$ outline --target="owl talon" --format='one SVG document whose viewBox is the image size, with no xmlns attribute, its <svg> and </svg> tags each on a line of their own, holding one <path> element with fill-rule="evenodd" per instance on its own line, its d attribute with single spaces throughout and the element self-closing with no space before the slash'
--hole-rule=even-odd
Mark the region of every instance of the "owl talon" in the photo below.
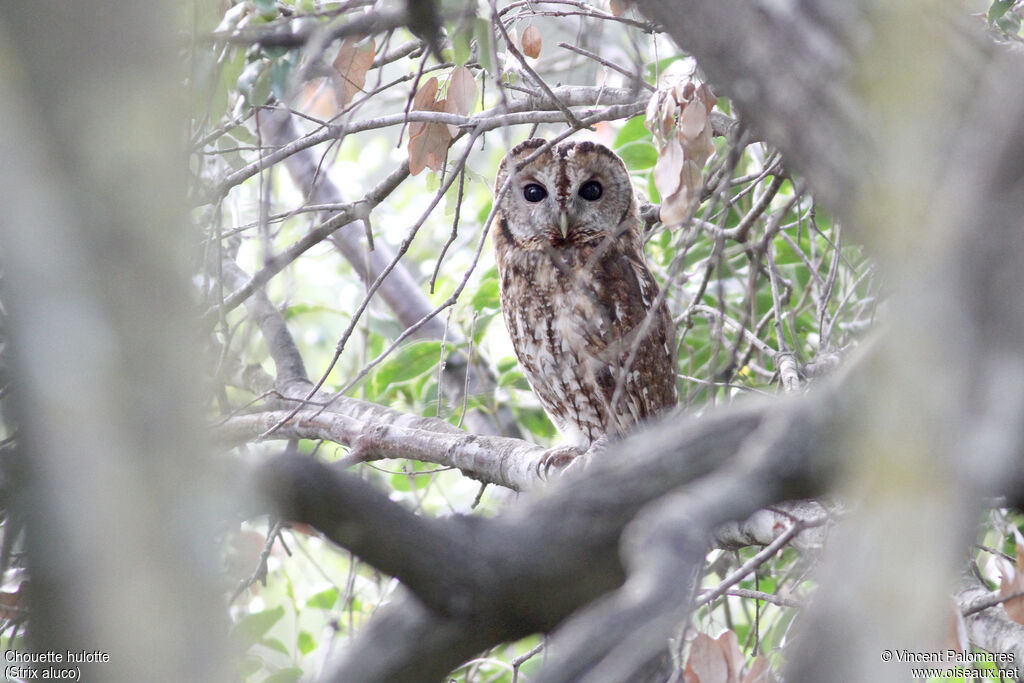
<svg viewBox="0 0 1024 683">
<path fill-rule="evenodd" d="M 573 460 L 587 452 L 575 446 L 561 446 L 547 450 L 537 463 L 536 469 L 536 473 L 539 478 L 543 480 L 548 479 L 553 468 L 556 473 L 566 468 Z"/>
</svg>

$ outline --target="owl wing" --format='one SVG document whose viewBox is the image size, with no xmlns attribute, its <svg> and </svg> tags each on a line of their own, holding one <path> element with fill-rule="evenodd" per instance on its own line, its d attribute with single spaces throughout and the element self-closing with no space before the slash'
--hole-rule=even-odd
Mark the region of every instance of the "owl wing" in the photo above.
<svg viewBox="0 0 1024 683">
<path fill-rule="evenodd" d="M 665 300 L 658 303 L 659 287 L 643 259 L 619 252 L 604 259 L 593 269 L 593 293 L 578 297 L 580 332 L 591 352 L 592 373 L 605 405 L 605 420 L 608 433 L 624 433 L 638 422 L 643 421 L 676 403 L 676 356 L 673 324 Z M 616 387 L 621 383 L 619 395 L 615 396 Z"/>
</svg>

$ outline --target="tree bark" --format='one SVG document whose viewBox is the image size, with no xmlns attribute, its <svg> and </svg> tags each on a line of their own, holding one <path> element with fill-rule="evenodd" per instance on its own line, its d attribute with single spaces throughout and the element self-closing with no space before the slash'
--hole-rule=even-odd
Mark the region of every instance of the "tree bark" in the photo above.
<svg viewBox="0 0 1024 683">
<path fill-rule="evenodd" d="M 6 4 L 2 19 L 5 67 L 0 78 L 0 205 L 0 256 L 3 266 L 5 360 L 14 389 L 5 396 L 4 417 L 18 428 L 11 515 L 26 522 L 29 574 L 27 647 L 36 652 L 60 654 L 62 662 L 32 666 L 40 677 L 76 673 L 80 680 L 118 681 L 228 681 L 226 619 L 216 584 L 215 510 L 234 494 L 213 481 L 200 414 L 203 406 L 194 343 L 194 314 L 188 302 L 187 232 L 183 231 L 184 158 L 178 145 L 185 129 L 175 39 L 179 32 L 165 3 L 150 1 L 122 4 L 85 0 L 71 4 L 45 1 Z M 68 663 L 68 652 L 100 652 L 100 661 Z"/>
</svg>

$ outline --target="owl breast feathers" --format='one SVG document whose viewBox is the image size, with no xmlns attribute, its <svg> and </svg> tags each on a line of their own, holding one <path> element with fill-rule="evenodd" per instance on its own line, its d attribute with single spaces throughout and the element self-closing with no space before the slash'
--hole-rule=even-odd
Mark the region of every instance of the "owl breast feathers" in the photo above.
<svg viewBox="0 0 1024 683">
<path fill-rule="evenodd" d="M 553 147 L 515 172 L 515 167 L 546 143 L 541 139 L 532 139 L 517 145 L 499 167 L 495 184 L 498 209 L 490 232 L 495 246 L 503 316 L 523 371 L 551 420 L 574 445 L 585 448 L 602 436 L 619 437 L 635 425 L 676 404 L 676 355 L 672 319 L 644 257 L 638 203 L 623 161 L 608 148 L 591 142 L 566 142 Z M 508 190 L 500 194 L 508 175 L 513 174 Z"/>
</svg>

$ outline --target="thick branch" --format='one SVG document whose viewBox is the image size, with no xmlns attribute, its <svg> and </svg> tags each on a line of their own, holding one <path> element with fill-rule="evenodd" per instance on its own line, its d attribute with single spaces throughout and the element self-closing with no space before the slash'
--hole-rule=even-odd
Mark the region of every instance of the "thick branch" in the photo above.
<svg viewBox="0 0 1024 683">
<path fill-rule="evenodd" d="M 1012 653 L 1016 667 L 1024 661 L 1024 626 L 1010 619 L 1000 604 L 969 615 L 965 619 L 970 641 L 990 652 L 1001 652 Z M 972 604 L 991 597 L 985 586 L 971 573 L 965 573 L 962 578 L 960 588 L 956 596 L 957 605 L 962 609 Z"/>
<path fill-rule="evenodd" d="M 620 536 L 639 512 L 649 504 L 723 466 L 760 434 L 761 425 L 774 424 L 772 439 L 758 447 L 758 489 L 744 490 L 738 499 L 767 503 L 813 493 L 826 485 L 834 468 L 831 452 L 820 452 L 815 445 L 841 410 L 824 411 L 825 418 L 811 419 L 825 399 L 820 395 L 813 400 L 778 402 L 772 405 L 755 404 L 694 420 L 669 420 L 598 455 L 581 471 L 568 473 L 521 505 L 496 518 L 469 526 L 459 518 L 440 521 L 427 534 L 440 546 L 452 545 L 449 562 L 465 563 L 471 578 L 448 587 L 459 595 L 441 598 L 431 593 L 417 594 L 425 604 L 473 605 L 461 626 L 467 635 L 486 622 L 493 643 L 551 629 L 581 606 L 620 584 L 624 576 L 619 553 Z M 296 458 L 267 476 L 267 494 L 277 496 L 279 473 L 293 467 L 308 468 L 318 482 L 315 492 L 325 503 L 306 502 L 298 511 L 309 516 L 296 520 L 314 524 L 338 543 L 352 543 L 348 536 L 332 531 L 338 524 L 335 508 L 350 508 L 344 488 L 324 472 L 326 466 Z M 409 665 L 408 657 L 425 655 L 419 647 L 410 648 L 390 638 L 384 644 L 390 648 L 389 676 Z M 353 658 L 335 674 L 335 680 L 423 680 L 414 678 L 359 678 L 353 673 L 365 665 Z M 751 503 L 708 517 L 707 525 L 742 517 Z M 435 651 L 430 656 L 450 669 L 461 661 L 458 649 L 454 653 Z M 455 614 L 450 607 L 434 617 L 449 626 Z M 371 624 L 366 633 L 374 633 L 380 647 L 381 630 Z M 352 648 L 370 647 L 359 635 Z M 379 543 L 372 533 L 363 535 L 366 543 Z M 448 564 L 436 566 L 439 582 Z M 411 523 L 403 535 L 419 528 Z M 462 541 L 469 536 L 473 542 L 467 547 Z M 414 621 L 424 616 L 416 611 Z"/>
<path fill-rule="evenodd" d="M 338 399 L 322 412 L 316 408 L 300 411 L 274 432 L 275 438 L 323 439 L 352 447 L 354 459 L 373 460 L 385 458 L 408 458 L 458 468 L 469 477 L 517 490 L 524 490 L 535 487 L 539 481 L 537 473 L 546 451 L 541 447 L 519 439 L 469 434 L 441 420 L 408 416 L 422 423 L 430 421 L 427 429 L 400 425 L 408 420 L 395 420 L 393 413 L 381 414 L 389 409 L 352 399 Z M 220 437 L 231 443 L 239 443 L 255 439 L 289 415 L 291 410 L 281 410 L 231 417 L 218 430 Z M 435 431 L 442 426 L 450 427 L 451 431 Z M 358 413 L 362 417 L 352 417 L 348 411 Z"/>
</svg>

